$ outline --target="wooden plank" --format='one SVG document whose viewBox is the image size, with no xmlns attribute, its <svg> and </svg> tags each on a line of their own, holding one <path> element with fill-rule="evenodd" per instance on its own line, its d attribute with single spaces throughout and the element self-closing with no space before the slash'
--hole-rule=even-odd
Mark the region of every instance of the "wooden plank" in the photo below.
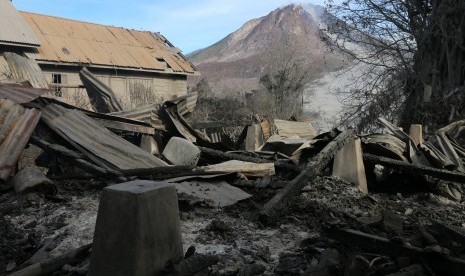
<svg viewBox="0 0 465 276">
<path fill-rule="evenodd" d="M 64 265 L 69 264 L 73 264 L 77 263 L 81 261 L 88 255 L 91 248 L 92 244 L 88 244 L 72 250 L 69 253 L 45 260 L 27 267 L 19 271 L 16 271 L 8 276 L 31 276 L 50 275 L 54 272 L 60 270 Z"/>
<path fill-rule="evenodd" d="M 222 163 L 198 168 L 206 172 L 225 173 L 233 173 L 235 172 L 240 173 L 246 176 L 255 177 L 259 177 L 270 176 L 275 175 L 275 168 L 273 163 L 254 163 L 242 161 L 235 160 L 231 160 Z"/>
<path fill-rule="evenodd" d="M 199 147 L 199 148 L 203 154 L 218 160 L 237 160 L 256 163 L 274 163 L 275 167 L 295 172 L 300 172 L 300 169 L 296 166 L 292 164 L 280 161 L 276 161 L 272 162 L 271 160 L 238 154 L 232 153 L 227 153 L 220 151 L 208 148 L 203 147 Z"/>
<path fill-rule="evenodd" d="M 377 164 L 385 166 L 410 172 L 411 173 L 423 175 L 428 175 L 439 179 L 451 181 L 461 183 L 465 183 L 465 174 L 459 172 L 444 170 L 423 166 L 413 164 L 384 157 L 380 157 L 375 155 L 369 154 L 365 154 L 363 155 L 365 163 Z"/>
<path fill-rule="evenodd" d="M 287 211 L 288 207 L 294 200 L 294 199 L 307 184 L 311 180 L 317 176 L 327 166 L 338 150 L 340 150 L 343 146 L 351 141 L 355 138 L 355 134 L 353 130 L 346 130 L 338 135 L 334 140 L 330 142 L 313 158 L 310 161 L 302 172 L 285 187 L 278 192 L 271 200 L 266 203 L 263 209 L 260 213 L 260 220 L 265 223 L 272 223 L 276 217 L 283 214 Z"/>
</svg>

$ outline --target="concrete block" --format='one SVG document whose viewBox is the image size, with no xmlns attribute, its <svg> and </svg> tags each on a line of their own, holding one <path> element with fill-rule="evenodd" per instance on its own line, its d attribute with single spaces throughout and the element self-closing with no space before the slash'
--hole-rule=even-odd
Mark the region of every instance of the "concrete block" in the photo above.
<svg viewBox="0 0 465 276">
<path fill-rule="evenodd" d="M 32 190 L 41 190 L 46 192 L 53 193 L 57 191 L 49 179 L 46 177 L 42 170 L 37 167 L 29 167 L 22 170 L 17 174 L 13 177 L 12 182 L 16 193 L 25 193 Z"/>
<path fill-rule="evenodd" d="M 409 135 L 412 139 L 414 141 L 415 145 L 418 145 L 423 143 L 422 132 L 422 125 L 420 124 L 413 124 L 410 126 Z"/>
<path fill-rule="evenodd" d="M 165 158 L 175 165 L 196 165 L 200 158 L 200 150 L 191 142 L 185 139 L 177 137 L 172 137 L 167 144 L 165 148 L 162 153 Z"/>
<path fill-rule="evenodd" d="M 334 159 L 332 175 L 340 178 L 348 182 L 355 183 L 358 187 L 361 192 L 367 194 L 368 192 L 366 177 L 361 147 L 361 143 L 360 139 L 356 139 L 343 147 L 336 155 Z"/>
<path fill-rule="evenodd" d="M 103 190 L 100 201 L 95 231 L 89 270 L 89 276 L 105 275 L 122 276 L 136 276 L 161 275 L 161 271 L 170 259 L 178 261 L 183 255 L 182 240 L 180 228 L 179 213 L 176 190 L 174 186 L 165 182 L 142 181 L 138 180 L 108 187 Z"/>
</svg>

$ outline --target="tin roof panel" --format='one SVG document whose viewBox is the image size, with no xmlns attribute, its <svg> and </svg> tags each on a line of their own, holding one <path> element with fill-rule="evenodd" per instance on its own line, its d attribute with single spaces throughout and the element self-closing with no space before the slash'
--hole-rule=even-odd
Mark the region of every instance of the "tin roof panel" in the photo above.
<svg viewBox="0 0 465 276">
<path fill-rule="evenodd" d="M 14 44 L 22 46 L 34 47 L 38 47 L 40 43 L 38 39 L 34 33 L 15 8 L 10 0 L 0 0 L 0 44 L 5 43 L 10 44 Z"/>
<path fill-rule="evenodd" d="M 20 12 L 38 38 L 41 43 L 37 57 L 37 61 L 72 63 L 129 68 L 171 72 L 191 74 L 195 72 L 194 66 L 182 56 L 177 53 L 179 50 L 167 43 L 161 36 L 145 31 L 139 31 L 72 20 L 55 17 L 24 12 Z M 163 61 L 170 65 L 171 69 L 166 68 L 162 63 Z"/>
</svg>

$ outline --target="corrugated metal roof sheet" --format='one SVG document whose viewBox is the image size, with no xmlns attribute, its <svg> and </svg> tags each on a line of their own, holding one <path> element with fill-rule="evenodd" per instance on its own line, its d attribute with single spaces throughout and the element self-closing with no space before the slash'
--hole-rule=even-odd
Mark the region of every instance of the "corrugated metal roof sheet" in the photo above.
<svg viewBox="0 0 465 276">
<path fill-rule="evenodd" d="M 26 109 L 19 105 L 7 99 L 0 99 L 0 180 L 6 181 L 13 172 L 18 158 L 20 154 L 25 147 L 41 116 L 41 112 L 36 109 Z"/>
<path fill-rule="evenodd" d="M 165 130 L 165 127 L 162 122 L 158 116 L 158 110 L 162 107 L 162 103 L 155 103 L 135 108 L 129 110 L 125 110 L 117 112 L 110 113 L 110 115 L 113 115 L 135 120 L 137 120 L 151 124 L 155 129 L 160 130 Z M 175 98 L 167 101 L 177 105 L 178 111 L 180 115 L 185 116 L 193 112 L 197 102 L 198 94 L 196 93 L 188 93 L 188 94 L 181 96 Z"/>
<path fill-rule="evenodd" d="M 165 130 L 165 127 L 160 119 L 157 114 L 158 110 L 161 108 L 161 104 L 155 103 L 156 104 L 151 104 L 136 108 L 122 111 L 118 112 L 109 113 L 109 115 L 112 115 L 148 123 L 153 127 L 158 130 Z"/>
<path fill-rule="evenodd" d="M 71 110 L 55 104 L 50 104 L 42 110 L 43 114 L 42 118 L 49 127 L 62 137 L 74 145 L 84 154 L 92 160 L 99 159 L 112 166 L 122 170 L 159 167 L 168 165 L 165 162 L 111 132 L 83 113 L 77 110 Z"/>
<path fill-rule="evenodd" d="M 28 59 L 15 53 L 5 52 L 4 56 L 7 62 L 11 73 L 13 77 L 18 80 L 26 80 L 30 82 L 33 87 L 38 88 L 48 88 L 48 84 L 46 79 L 42 71 L 35 60 Z"/>
<path fill-rule="evenodd" d="M 312 138 L 316 136 L 317 134 L 312 125 L 310 122 L 298 122 L 275 119 L 274 123 L 277 129 L 279 136 L 284 137 L 291 138 L 295 138 L 293 137 L 297 136 L 300 138 Z"/>
<path fill-rule="evenodd" d="M 35 99 L 50 91 L 46 89 L 39 89 L 31 87 L 25 87 L 20 85 L 10 84 L 0 84 L 0 99 L 8 99 L 16 103 L 20 104 L 29 102 Z"/>
<path fill-rule="evenodd" d="M 8 44 L 24 46 L 31 47 L 37 47 L 41 44 L 39 41 L 23 18 L 14 7 L 10 0 L 0 0 L 0 44 Z"/>
<path fill-rule="evenodd" d="M 115 95 L 112 89 L 94 75 L 85 67 L 78 73 L 87 91 L 87 95 L 89 96 L 91 104 L 94 110 L 103 113 L 115 112 L 122 111 L 122 108 L 120 104 L 117 100 Z"/>
<path fill-rule="evenodd" d="M 181 55 L 176 48 L 170 46 L 161 36 L 145 31 L 139 31 L 72 20 L 24 12 L 20 12 L 38 38 L 41 43 L 37 59 L 41 61 L 88 64 L 106 66 L 152 70 L 193 74 L 195 70 L 192 64 Z M 158 59 L 161 58 L 171 67 L 167 69 Z"/>
<path fill-rule="evenodd" d="M 155 135 L 155 129 L 148 123 L 128 118 L 95 112 L 83 109 L 77 107 L 60 101 L 55 98 L 49 98 L 47 94 L 41 97 L 41 102 L 46 105 L 53 103 L 64 107 L 68 109 L 74 109 L 78 110 L 82 112 L 87 116 L 95 120 L 103 126 L 111 130 L 134 132 L 137 132 L 142 134 Z"/>
</svg>

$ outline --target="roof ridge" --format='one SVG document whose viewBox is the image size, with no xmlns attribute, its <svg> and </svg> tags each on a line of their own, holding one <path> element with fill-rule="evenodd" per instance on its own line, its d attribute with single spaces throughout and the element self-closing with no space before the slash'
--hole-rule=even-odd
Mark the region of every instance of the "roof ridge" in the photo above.
<svg viewBox="0 0 465 276">
<path fill-rule="evenodd" d="M 128 28 L 120 26 L 109 25 L 105 24 L 92 22 L 74 19 L 66 18 L 58 16 L 51 15 L 47 15 L 33 12 L 19 10 L 18 12 L 21 14 L 28 14 L 33 15 L 46 17 L 59 19 L 62 20 L 72 21 L 82 23 L 89 24 L 106 27 L 118 28 L 128 30 L 133 30 L 131 31 L 154 33 L 153 31 L 145 30 L 137 30 L 132 28 Z"/>
</svg>

